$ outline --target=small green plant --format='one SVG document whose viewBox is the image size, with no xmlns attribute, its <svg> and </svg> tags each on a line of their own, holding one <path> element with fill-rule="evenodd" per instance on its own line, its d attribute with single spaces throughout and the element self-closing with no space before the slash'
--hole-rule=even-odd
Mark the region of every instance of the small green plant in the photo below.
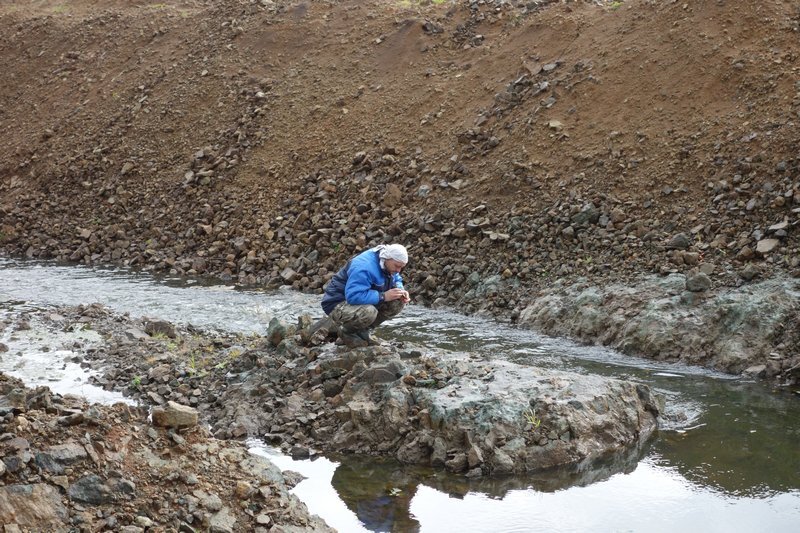
<svg viewBox="0 0 800 533">
<path fill-rule="evenodd" d="M 194 352 L 193 351 L 190 355 L 189 362 L 189 369 L 188 367 L 189 372 L 192 376 L 196 375 L 198 370 L 198 366 L 196 356 Z"/>
<path fill-rule="evenodd" d="M 532 429 L 538 428 L 541 424 L 541 419 L 536 416 L 535 409 L 529 408 L 523 412 L 523 415 L 526 420 L 532 427 Z"/>
<path fill-rule="evenodd" d="M 612 10 L 615 10 L 621 7 L 622 5 L 622 1 L 616 0 L 609 4 L 609 8 Z"/>
<path fill-rule="evenodd" d="M 227 352 L 226 358 L 215 365 L 213 369 L 219 370 L 223 370 L 242 354 L 243 352 L 236 348 L 234 348 Z"/>
<path fill-rule="evenodd" d="M 197 353 L 193 352 L 189 356 L 188 370 L 189 374 L 193 377 L 198 377 L 202 378 L 208 374 L 208 371 L 206 369 L 207 360 L 198 358 Z"/>
<path fill-rule="evenodd" d="M 131 379 L 130 388 L 131 388 L 138 391 L 141 389 L 141 376 L 136 375 L 138 376 L 134 376 L 132 380 Z"/>
</svg>

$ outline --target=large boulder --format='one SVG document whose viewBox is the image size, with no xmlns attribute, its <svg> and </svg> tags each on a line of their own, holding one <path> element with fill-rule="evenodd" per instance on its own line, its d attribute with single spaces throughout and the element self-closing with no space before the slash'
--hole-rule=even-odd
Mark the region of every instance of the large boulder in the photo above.
<svg viewBox="0 0 800 533">
<path fill-rule="evenodd" d="M 70 530 L 67 526 L 68 511 L 62 502 L 57 488 L 49 484 L 39 483 L 28 485 L 12 485 L 0 487 L 0 524 L 11 526 L 15 525 L 24 531 L 45 531 L 60 532 Z"/>
<path fill-rule="evenodd" d="M 153 425 L 162 427 L 183 428 L 189 428 L 198 424 L 198 411 L 192 407 L 184 406 L 170 400 L 165 407 L 155 407 L 152 411 L 152 417 Z"/>
<path fill-rule="evenodd" d="M 554 286 L 541 294 L 520 314 L 519 323 L 549 335 L 569 337 L 609 346 L 627 354 L 704 366 L 732 373 L 739 373 L 754 365 L 763 364 L 791 348 L 791 330 L 785 325 L 797 323 L 800 306 L 800 281 L 789 279 L 773 279 L 736 288 L 725 288 L 704 292 L 702 298 L 687 290 L 710 289 L 711 283 L 679 274 L 663 277 L 648 277 L 631 286 L 611 285 L 600 288 L 581 283 L 565 286 Z"/>
<path fill-rule="evenodd" d="M 493 473 L 528 472 L 589 462 L 627 449 L 640 447 L 655 431 L 662 402 L 646 385 L 602 377 L 546 370 L 499 361 L 473 365 L 455 358 L 437 360 L 436 374 L 449 377 L 430 386 L 429 380 L 403 380 L 388 384 L 370 386 L 355 379 L 342 392 L 343 405 L 336 411 L 341 422 L 330 445 L 340 451 L 380 451 L 393 453 L 397 459 L 409 463 L 424 463 L 475 476 Z"/>
</svg>

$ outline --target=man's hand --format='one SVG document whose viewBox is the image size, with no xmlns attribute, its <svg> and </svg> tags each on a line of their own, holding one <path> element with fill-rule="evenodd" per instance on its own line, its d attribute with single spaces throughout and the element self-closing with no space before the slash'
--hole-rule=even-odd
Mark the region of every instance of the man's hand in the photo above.
<svg viewBox="0 0 800 533">
<path fill-rule="evenodd" d="M 410 297 L 408 292 L 402 289 L 398 288 L 394 288 L 389 290 L 384 293 L 384 300 L 387 301 L 402 300 L 404 304 L 410 302 Z"/>
</svg>

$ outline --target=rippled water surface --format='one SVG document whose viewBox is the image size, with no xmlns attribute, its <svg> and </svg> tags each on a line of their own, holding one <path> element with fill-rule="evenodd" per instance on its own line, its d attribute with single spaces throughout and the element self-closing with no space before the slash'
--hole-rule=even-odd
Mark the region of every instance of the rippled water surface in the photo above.
<svg viewBox="0 0 800 533">
<path fill-rule="evenodd" d="M 473 481 L 422 468 L 401 468 L 393 462 L 336 457 L 296 462 L 253 441 L 252 452 L 267 455 L 282 468 L 296 470 L 309 477 L 293 490 L 315 512 L 340 531 L 523 532 L 642 531 L 769 532 L 796 531 L 800 520 L 800 399 L 795 395 L 707 371 L 627 357 L 602 348 L 580 346 L 487 320 L 413 306 L 378 332 L 380 337 L 422 345 L 426 348 L 508 360 L 542 367 L 632 379 L 647 383 L 666 395 L 668 408 L 659 434 L 647 447 L 582 470 Z M 240 291 L 224 285 L 193 283 L 132 272 L 0 259 L 0 319 L 22 309 L 99 302 L 121 312 L 188 323 L 205 328 L 263 334 L 272 316 L 293 320 L 300 312 L 319 316 L 319 297 L 288 291 Z M 0 355 L 0 369 L 33 384 L 47 384 L 59 393 L 74 392 L 104 402 L 120 399 L 86 385 L 86 374 L 71 358 L 68 339 L 41 338 L 36 331 L 13 333 L 9 327 L 0 340 L 12 349 Z M 64 332 L 68 335 L 86 335 L 82 342 L 91 342 L 91 332 Z"/>
</svg>

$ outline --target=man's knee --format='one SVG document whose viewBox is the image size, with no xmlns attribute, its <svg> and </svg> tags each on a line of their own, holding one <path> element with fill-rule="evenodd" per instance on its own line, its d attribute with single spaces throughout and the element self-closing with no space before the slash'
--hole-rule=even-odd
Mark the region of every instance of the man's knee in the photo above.
<svg viewBox="0 0 800 533">
<path fill-rule="evenodd" d="M 399 315 L 400 313 L 406 305 L 402 300 L 393 300 L 390 302 L 381 302 L 378 306 L 378 311 L 377 318 L 379 322 L 383 322 L 383 321 L 393 317 Z"/>
<path fill-rule="evenodd" d="M 343 302 L 332 311 L 330 316 L 332 320 L 345 330 L 359 331 L 367 328 L 374 322 L 378 315 L 378 311 L 374 305 L 350 305 Z"/>
<path fill-rule="evenodd" d="M 380 314 L 385 318 L 390 318 L 395 316 L 399 314 L 405 307 L 405 303 L 401 300 L 395 300 L 388 302 L 382 302 L 379 306 L 378 310 Z"/>
</svg>

